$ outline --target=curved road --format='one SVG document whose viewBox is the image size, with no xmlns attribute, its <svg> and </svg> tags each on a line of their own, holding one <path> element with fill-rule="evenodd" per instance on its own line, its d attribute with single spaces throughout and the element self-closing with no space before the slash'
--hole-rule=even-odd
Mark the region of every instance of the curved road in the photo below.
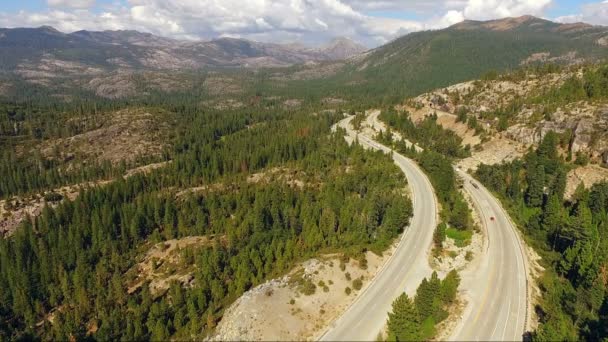
<svg viewBox="0 0 608 342">
<path fill-rule="evenodd" d="M 483 186 L 463 171 L 456 169 L 464 181 L 464 189 L 470 193 L 483 225 L 486 230 L 487 240 L 485 246 L 485 254 L 481 258 L 476 258 L 476 262 L 461 273 L 462 280 L 461 285 L 467 304 L 462 319 L 455 328 L 449 340 L 460 341 L 521 341 L 527 325 L 527 275 L 525 255 L 516 229 L 496 198 Z"/>
<path fill-rule="evenodd" d="M 460 288 L 467 304 L 460 320 L 452 332 L 449 340 L 460 341 L 521 341 L 527 325 L 528 299 L 527 288 L 527 262 L 520 238 L 516 229 L 497 199 L 482 185 L 460 169 L 455 169 L 462 178 L 465 190 L 470 194 L 486 234 L 483 254 L 477 257 L 461 274 L 462 280 Z M 360 299 L 337 321 L 322 338 L 326 340 L 373 340 L 387 319 L 386 313 L 390 308 L 390 302 L 404 289 L 411 295 L 424 276 L 430 273 L 425 252 L 430 244 L 436 222 L 421 223 L 436 209 L 433 196 L 428 196 L 433 190 L 426 178 L 414 163 L 394 153 L 395 162 L 404 170 L 410 183 L 414 197 L 414 217 L 411 226 L 402 238 L 396 257 L 390 260 L 390 264 L 378 275 L 379 281 L 374 280 L 368 291 L 362 294 Z M 391 150 L 366 137 L 358 135 L 359 143 L 386 151 Z M 417 275 L 415 279 L 405 276 L 404 285 L 385 284 L 388 276 L 402 279 L 408 271 Z M 383 130 L 383 124 L 377 120 L 379 112 L 372 112 L 369 119 L 373 128 Z M 340 122 L 340 126 L 345 128 L 352 139 L 356 134 L 349 129 L 350 117 Z M 423 234 L 430 240 L 421 240 L 416 236 L 410 238 L 408 234 Z M 396 263 L 403 264 L 402 269 L 393 270 Z M 433 211 L 423 210 L 428 205 L 433 205 Z M 383 306 L 381 311 L 373 306 L 374 304 Z M 421 197 L 427 198 L 423 204 L 420 203 Z M 414 253 L 407 253 L 413 247 Z"/>
<path fill-rule="evenodd" d="M 433 232 L 436 226 L 437 208 L 433 190 L 430 181 L 418 166 L 412 161 L 397 153 L 393 153 L 393 159 L 405 174 L 412 191 L 413 211 L 413 218 L 402 236 L 394 253 L 372 281 L 340 318 L 332 323 L 321 339 L 328 341 L 373 341 L 383 329 L 395 298 L 405 291 L 409 294 L 413 294 L 423 278 L 430 276 L 432 271 L 428 264 L 428 255 L 432 241 Z M 358 135 L 350 129 L 350 123 L 352 116 L 341 121 L 338 125 L 346 130 L 351 141 L 356 139 L 364 146 L 389 153 L 390 149 L 362 135 Z"/>
<path fill-rule="evenodd" d="M 514 341 L 523 339 L 523 333 L 527 327 L 528 293 L 527 272 L 525 254 L 517 231 L 497 199 L 482 185 L 457 167 L 456 172 L 464 181 L 464 189 L 470 194 L 486 234 L 483 254 L 479 256 L 460 273 L 462 279 L 460 289 L 467 303 L 461 319 L 452 332 L 449 340 L 460 341 Z M 385 125 L 377 119 L 381 111 L 373 111 L 368 118 L 369 122 L 374 129 L 383 131 Z"/>
</svg>

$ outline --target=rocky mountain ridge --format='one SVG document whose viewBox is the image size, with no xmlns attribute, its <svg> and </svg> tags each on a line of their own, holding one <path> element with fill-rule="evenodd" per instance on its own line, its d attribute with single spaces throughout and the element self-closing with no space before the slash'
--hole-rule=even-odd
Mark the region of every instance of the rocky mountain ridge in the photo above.
<svg viewBox="0 0 608 342">
<path fill-rule="evenodd" d="M 286 66 L 313 61 L 322 61 L 344 59 L 368 50 L 363 46 L 345 38 L 337 38 L 325 45 L 315 48 L 286 44 L 265 43 L 233 38 L 220 38 L 209 41 L 181 41 L 131 30 L 115 31 L 78 31 L 71 33 L 63 33 L 49 26 L 36 28 L 0 29 L 0 60 L 4 62 L 1 68 L 9 71 L 26 66 L 30 69 L 35 68 L 43 59 L 60 61 L 66 63 L 80 63 L 93 68 L 111 69 L 123 68 L 151 70 L 197 69 L 207 67 L 269 67 Z"/>
<path fill-rule="evenodd" d="M 434 90 L 411 99 L 406 106 L 415 116 L 437 114 L 439 118 L 437 122 L 461 136 L 464 144 L 474 135 L 478 138 L 476 145 L 472 147 L 472 157 L 460 161 L 460 166 L 465 169 L 475 169 L 480 163 L 494 164 L 520 157 L 530 148 L 535 148 L 550 130 L 560 135 L 560 150 L 564 159 L 573 164 L 568 176 L 567 195 L 572 195 L 579 184 L 583 183 L 588 187 L 595 183 L 608 179 L 608 100 L 601 98 L 564 100 L 564 95 L 555 95 L 559 91 L 575 84 L 584 84 L 587 73 L 603 66 L 567 66 L 558 71 L 546 72 L 530 69 L 503 75 L 490 79 L 470 81 Z M 450 116 L 454 119 L 445 124 L 443 116 Z"/>
</svg>

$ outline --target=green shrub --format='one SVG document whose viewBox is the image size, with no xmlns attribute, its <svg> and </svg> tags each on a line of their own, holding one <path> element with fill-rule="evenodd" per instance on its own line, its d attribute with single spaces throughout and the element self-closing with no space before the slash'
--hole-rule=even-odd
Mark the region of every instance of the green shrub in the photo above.
<svg viewBox="0 0 608 342">
<path fill-rule="evenodd" d="M 577 152 L 576 153 L 575 165 L 586 166 L 589 162 L 589 156 L 579 151 Z"/>
<path fill-rule="evenodd" d="M 469 230 L 460 230 L 452 228 L 447 228 L 446 231 L 446 236 L 454 240 L 457 247 L 464 247 L 470 244 L 473 232 Z"/>
<path fill-rule="evenodd" d="M 441 248 L 442 244 L 445 240 L 446 236 L 446 232 L 447 226 L 446 224 L 442 222 L 437 227 L 434 233 L 434 238 L 433 236 L 434 242 L 436 247 Z"/>
<path fill-rule="evenodd" d="M 365 254 L 362 254 L 362 255 L 358 261 L 359 263 L 359 267 L 364 270 L 367 270 L 368 266 L 368 262 Z"/>
<path fill-rule="evenodd" d="M 356 278 L 358 279 L 353 280 L 352 284 L 354 289 L 356 290 L 360 290 L 361 289 L 363 284 L 361 278 Z"/>
<path fill-rule="evenodd" d="M 316 291 L 316 285 L 309 279 L 304 279 L 306 280 L 302 280 L 299 287 L 300 291 L 301 292 L 305 295 L 311 295 L 315 293 Z"/>
<path fill-rule="evenodd" d="M 49 192 L 44 195 L 44 200 L 47 202 L 58 202 L 62 200 L 63 198 L 64 197 L 60 194 L 55 192 Z"/>
</svg>

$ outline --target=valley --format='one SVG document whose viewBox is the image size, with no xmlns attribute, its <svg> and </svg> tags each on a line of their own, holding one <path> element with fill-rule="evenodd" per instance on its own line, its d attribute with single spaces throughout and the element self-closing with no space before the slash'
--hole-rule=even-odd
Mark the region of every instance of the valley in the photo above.
<svg viewBox="0 0 608 342">
<path fill-rule="evenodd" d="M 399 35 L 370 49 L 349 38 L 316 39 L 314 44 L 260 42 L 229 34 L 207 39 L 187 40 L 130 30 L 80 30 L 65 33 L 50 26 L 0 29 L 0 340 L 211 340 L 365 341 L 442 340 L 600 340 L 608 338 L 608 245 L 608 36 L 608 28 L 581 23 L 560 23 L 526 15 L 482 21 L 474 20 Z"/>
</svg>

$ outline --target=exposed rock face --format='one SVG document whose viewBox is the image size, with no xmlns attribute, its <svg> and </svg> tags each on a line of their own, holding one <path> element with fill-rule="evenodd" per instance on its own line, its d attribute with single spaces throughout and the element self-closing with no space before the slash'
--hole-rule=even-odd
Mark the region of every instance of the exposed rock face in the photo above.
<svg viewBox="0 0 608 342">
<path fill-rule="evenodd" d="M 574 130 L 574 137 L 571 146 L 571 152 L 574 153 L 585 150 L 589 150 L 592 140 L 592 135 L 594 131 L 593 122 L 589 119 L 581 119 L 576 126 Z"/>
<path fill-rule="evenodd" d="M 506 134 L 508 138 L 527 145 L 531 145 L 538 144 L 548 132 L 553 131 L 557 133 L 563 133 L 571 129 L 573 135 L 570 146 L 571 152 L 574 153 L 585 151 L 589 151 L 593 149 L 594 137 L 596 133 L 597 129 L 593 120 L 588 118 L 579 119 L 576 117 L 561 121 L 543 121 L 535 126 L 531 126 L 524 124 L 515 124 L 507 129 Z"/>
<path fill-rule="evenodd" d="M 602 37 L 597 40 L 597 43 L 602 46 L 608 46 L 608 37 Z"/>
<path fill-rule="evenodd" d="M 326 328 L 348 308 L 364 290 L 394 251 L 393 247 L 381 256 L 366 251 L 367 269 L 361 268 L 359 262 L 353 259 L 346 261 L 340 259 L 340 255 L 335 254 L 322 256 L 302 262 L 286 275 L 266 282 L 247 291 L 226 310 L 213 335 L 208 337 L 208 341 L 316 341 Z M 305 294 L 300 285 L 305 279 L 318 286 L 314 292 Z M 353 279 L 360 279 L 363 283 L 363 288 L 347 294 L 344 288 L 351 287 Z"/>
<path fill-rule="evenodd" d="M 571 51 L 563 55 L 555 56 L 551 57 L 551 54 L 546 52 L 536 53 L 533 54 L 521 62 L 522 65 L 526 65 L 539 62 L 544 63 L 549 62 L 553 63 L 557 63 L 578 64 L 584 62 L 584 59 L 578 58 L 576 51 Z"/>
<path fill-rule="evenodd" d="M 494 80 L 480 80 L 461 83 L 420 95 L 408 102 L 413 107 L 455 113 L 462 108 L 468 116 L 475 116 L 493 140 L 506 138 L 518 146 L 528 147 L 538 144 L 549 131 L 569 134 L 568 149 L 573 154 L 580 152 L 590 157 L 592 163 L 606 163 L 608 148 L 608 104 L 600 100 L 592 101 L 584 100 L 562 104 L 556 109 L 531 100 L 537 95 L 562 86 L 566 80 L 573 78 L 581 78 L 583 74 L 581 67 L 566 68 L 560 72 L 538 75 L 532 74 L 516 77 L 504 77 Z M 502 132 L 497 125 L 500 121 L 491 115 L 486 119 L 488 113 L 505 110 L 505 108 L 516 109 L 510 115 L 507 126 Z M 545 58 L 546 54 L 536 54 L 536 58 Z M 547 108 L 551 108 L 553 112 L 547 112 Z M 490 142 L 486 141 L 483 145 L 487 146 Z M 451 129 L 448 125 L 443 127 Z"/>
<path fill-rule="evenodd" d="M 508 128 L 506 132 L 506 136 L 510 139 L 514 140 L 527 145 L 536 144 L 541 141 L 542 137 L 541 133 L 537 129 L 533 127 L 528 127 L 523 124 L 517 124 Z"/>
</svg>

